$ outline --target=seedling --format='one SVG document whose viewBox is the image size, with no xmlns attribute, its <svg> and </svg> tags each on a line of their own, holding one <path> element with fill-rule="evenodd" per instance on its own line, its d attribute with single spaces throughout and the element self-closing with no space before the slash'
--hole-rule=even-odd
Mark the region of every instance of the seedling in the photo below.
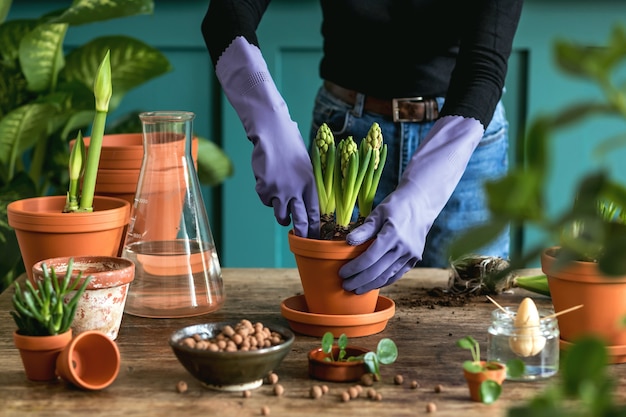
<svg viewBox="0 0 626 417">
<path fill-rule="evenodd" d="M 495 361 L 480 361 L 480 347 L 478 342 L 471 336 L 467 336 L 457 341 L 457 346 L 471 351 L 472 360 L 468 360 L 463 363 L 463 367 L 467 372 L 474 373 L 480 373 L 491 370 L 498 370 L 504 365 Z M 486 380 L 481 383 L 480 390 L 481 401 L 486 404 L 494 403 L 500 396 L 502 389 L 501 385 L 497 382 L 493 380 Z M 518 359 L 512 359 L 505 364 L 507 375 L 514 377 L 520 377 L 525 371 L 524 361 Z"/>
<path fill-rule="evenodd" d="M 380 365 L 386 365 L 395 362 L 398 356 L 398 350 L 395 342 L 388 338 L 384 338 L 379 341 L 376 352 L 370 351 L 362 355 L 354 356 L 347 356 L 346 349 L 348 345 L 348 338 L 345 334 L 341 334 L 337 340 L 337 344 L 339 351 L 336 359 L 333 354 L 334 336 L 331 332 L 327 332 L 323 335 L 322 342 L 322 351 L 329 356 L 325 357 L 325 361 L 363 361 L 367 366 L 369 371 L 378 379 L 380 379 Z"/>
</svg>

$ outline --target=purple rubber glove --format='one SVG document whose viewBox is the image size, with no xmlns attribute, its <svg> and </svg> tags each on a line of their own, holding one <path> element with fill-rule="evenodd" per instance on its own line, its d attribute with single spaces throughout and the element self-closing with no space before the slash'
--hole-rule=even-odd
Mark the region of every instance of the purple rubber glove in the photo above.
<svg viewBox="0 0 626 417">
<path fill-rule="evenodd" d="M 252 154 L 252 167 L 256 180 L 256 191 L 264 205 L 273 207 L 275 217 L 279 224 L 286 226 L 292 221 L 295 235 L 306 237 L 319 237 L 319 206 L 312 165 L 304 142 L 296 124 L 291 118 L 286 104 L 275 86 L 259 48 L 251 44 L 244 37 L 236 37 L 220 57 L 216 65 L 216 73 L 226 96 L 241 119 L 247 135 L 254 146 Z"/>
<path fill-rule="evenodd" d="M 357 245 L 375 237 L 373 244 L 362 254 L 342 267 L 339 272 L 344 281 L 343 289 L 361 294 L 391 284 L 400 278 L 420 260 L 423 252 L 427 233 L 454 190 L 460 179 L 474 150 L 482 137 L 485 129 L 478 120 L 456 116 L 446 116 L 436 122 L 424 142 L 415 153 L 402 176 L 398 187 L 372 211 L 363 224 L 352 231 L 347 237 L 347 242 L 352 245 Z"/>
</svg>

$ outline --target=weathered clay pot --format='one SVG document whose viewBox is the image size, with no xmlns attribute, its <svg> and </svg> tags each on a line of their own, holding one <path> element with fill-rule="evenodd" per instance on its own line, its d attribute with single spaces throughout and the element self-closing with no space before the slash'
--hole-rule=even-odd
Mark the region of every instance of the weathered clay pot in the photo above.
<svg viewBox="0 0 626 417">
<path fill-rule="evenodd" d="M 117 338 L 122 319 L 130 282 L 134 279 L 135 265 L 132 261 L 119 257 L 92 256 L 74 257 L 72 275 L 76 277 L 81 270 L 84 277 L 92 276 L 91 280 L 79 301 L 77 307 L 76 315 L 72 324 L 72 330 L 76 336 L 86 331 L 98 331 L 104 333 L 113 341 Z M 65 276 L 70 257 L 61 257 L 40 261 L 33 266 L 33 275 L 35 280 L 43 277 L 43 264 L 54 269 L 58 276 Z"/>
</svg>

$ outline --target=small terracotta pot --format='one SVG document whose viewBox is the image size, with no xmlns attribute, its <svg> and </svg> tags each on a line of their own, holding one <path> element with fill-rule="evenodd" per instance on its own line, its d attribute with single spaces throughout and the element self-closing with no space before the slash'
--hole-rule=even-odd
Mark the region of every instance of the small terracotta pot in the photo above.
<svg viewBox="0 0 626 417">
<path fill-rule="evenodd" d="M 113 256 L 120 256 L 126 228 L 130 219 L 130 203 L 121 199 L 98 196 L 94 197 L 94 211 L 82 213 L 63 213 L 66 196 L 46 196 L 19 200 L 10 203 L 7 208 L 8 223 L 15 230 L 24 265 L 30 279 L 32 279 L 32 266 L 38 261 L 55 257 L 92 255 Z"/>
<path fill-rule="evenodd" d="M 103 333 L 113 340 L 117 338 L 122 319 L 129 286 L 134 278 L 135 264 L 129 259 L 117 257 L 91 256 L 73 257 L 73 278 L 82 270 L 83 277 L 92 276 L 91 280 L 82 296 L 78 301 L 76 313 L 72 326 L 73 333 L 77 335 L 87 331 L 98 331 Z M 53 268 L 59 277 L 65 276 L 70 257 L 61 257 L 44 260 L 36 263 L 33 267 L 33 273 L 34 279 L 43 279 L 43 262 L 49 268 Z"/>
<path fill-rule="evenodd" d="M 290 249 L 294 254 L 305 296 L 308 312 L 319 314 L 368 314 L 374 312 L 378 301 L 379 289 L 373 290 L 361 295 L 346 291 L 342 287 L 342 280 L 338 273 L 339 269 L 350 260 L 355 258 L 367 249 L 373 241 L 369 241 L 359 246 L 352 246 L 343 241 L 309 239 L 296 236 L 291 230 L 288 235 Z"/>
<path fill-rule="evenodd" d="M 621 351 L 621 355 L 613 355 L 612 362 L 626 362 L 626 328 L 620 324 L 622 318 L 626 316 L 626 276 L 616 277 L 607 277 L 600 272 L 596 263 L 592 262 L 571 262 L 561 268 L 555 268 L 557 248 L 549 248 L 541 254 L 542 271 L 547 275 L 552 300 L 555 312 L 579 305 L 584 305 L 581 309 L 557 316 L 561 339 L 567 342 L 573 342 L 584 335 L 593 335 L 602 339 L 607 343 L 610 351 L 616 352 Z"/>
<path fill-rule="evenodd" d="M 482 402 L 480 391 L 480 387 L 483 381 L 492 380 L 501 385 L 506 378 L 506 366 L 498 363 L 493 365 L 498 369 L 490 369 L 477 373 L 473 373 L 463 369 L 464 376 L 467 382 L 470 394 L 470 398 L 474 401 L 478 402 Z M 483 366 L 487 361 L 481 361 Z"/>
<path fill-rule="evenodd" d="M 368 372 L 368 368 L 363 361 L 330 361 L 324 360 L 329 356 L 320 348 L 311 350 L 308 354 L 309 370 L 309 376 L 316 379 L 320 380 L 336 382 L 343 382 L 358 381 L 364 374 Z M 353 356 L 355 357 L 367 353 L 369 350 L 360 347 L 352 346 L 346 346 L 346 358 Z M 332 352 L 335 359 L 339 356 L 339 346 L 334 346 Z"/>
<path fill-rule="evenodd" d="M 115 342 L 106 335 L 98 331 L 88 331 L 80 334 L 70 341 L 58 356 L 56 360 L 56 372 L 64 380 L 80 388 L 87 390 L 99 390 L 108 387 L 116 378 L 119 372 L 121 360 L 119 350 Z"/>
<path fill-rule="evenodd" d="M 44 336 L 35 336 L 21 335 L 16 330 L 13 334 L 14 343 L 20 354 L 25 372 L 28 379 L 34 381 L 48 381 L 56 379 L 55 366 L 57 358 L 62 351 L 72 338 L 72 330 L 66 332 L 58 335 Z"/>
</svg>

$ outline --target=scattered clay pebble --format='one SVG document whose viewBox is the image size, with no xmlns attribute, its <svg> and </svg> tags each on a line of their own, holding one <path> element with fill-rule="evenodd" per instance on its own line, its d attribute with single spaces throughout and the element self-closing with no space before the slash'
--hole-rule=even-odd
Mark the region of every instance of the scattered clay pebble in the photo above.
<svg viewBox="0 0 626 417">
<path fill-rule="evenodd" d="M 375 389 L 371 388 L 367 390 L 367 397 L 371 399 L 373 399 L 375 398 L 377 393 Z"/>
<path fill-rule="evenodd" d="M 429 413 L 433 413 L 437 411 L 437 407 L 435 403 L 431 402 L 429 402 L 426 406 L 426 412 Z"/>
<path fill-rule="evenodd" d="M 278 375 L 277 374 L 273 372 L 268 375 L 267 380 L 268 384 L 272 384 L 273 385 L 277 383 L 279 379 Z"/>
<path fill-rule="evenodd" d="M 350 387 L 347 391 L 351 399 L 355 399 L 356 398 L 359 396 L 359 392 L 357 388 L 355 387 Z"/>
<path fill-rule="evenodd" d="M 284 391 L 284 387 L 280 384 L 275 384 L 274 387 L 274 393 L 276 396 L 280 396 L 283 395 Z"/>
<path fill-rule="evenodd" d="M 178 393 L 183 393 L 187 391 L 188 387 L 186 382 L 181 380 L 176 385 L 176 389 Z"/>
<path fill-rule="evenodd" d="M 325 394 L 329 392 L 329 387 L 326 385 L 322 385 L 321 387 L 323 395 L 324 394 Z"/>
<path fill-rule="evenodd" d="M 261 409 L 261 415 L 266 416 L 270 415 L 270 408 L 267 406 L 263 406 Z"/>
<path fill-rule="evenodd" d="M 242 393 L 243 398 L 250 398 L 251 396 L 251 391 L 249 390 L 244 390 Z"/>
<path fill-rule="evenodd" d="M 397 385 L 402 385 L 404 380 L 403 376 L 400 374 L 396 374 L 394 378 L 394 383 Z"/>
<path fill-rule="evenodd" d="M 195 334 L 180 341 L 180 345 L 200 350 L 221 351 L 256 350 L 261 348 L 274 346 L 284 342 L 283 337 L 277 332 L 273 332 L 259 321 L 253 325 L 249 320 L 242 320 L 234 326 L 229 325 L 225 325 L 217 335 L 210 339 L 205 339 L 199 334 Z"/>
<path fill-rule="evenodd" d="M 377 392 L 374 398 L 375 401 L 382 401 L 382 394 L 378 392 Z"/>
<path fill-rule="evenodd" d="M 341 398 L 343 402 L 347 402 L 350 401 L 351 398 L 349 393 L 347 392 L 349 391 L 345 391 L 341 394 Z"/>
<path fill-rule="evenodd" d="M 314 399 L 318 399 L 321 398 L 324 393 L 323 392 L 321 387 L 316 385 L 317 386 L 312 386 L 310 390 L 310 397 Z"/>
<path fill-rule="evenodd" d="M 435 393 L 439 393 L 443 392 L 444 388 L 443 385 L 439 384 L 434 387 L 434 391 Z"/>
<path fill-rule="evenodd" d="M 374 376 L 370 373 L 365 373 L 367 374 L 363 374 L 360 379 L 361 384 L 365 386 L 372 386 L 374 382 Z"/>
<path fill-rule="evenodd" d="M 418 381 L 414 380 L 412 380 L 410 385 L 411 389 L 415 389 L 419 387 L 419 385 Z"/>
</svg>

